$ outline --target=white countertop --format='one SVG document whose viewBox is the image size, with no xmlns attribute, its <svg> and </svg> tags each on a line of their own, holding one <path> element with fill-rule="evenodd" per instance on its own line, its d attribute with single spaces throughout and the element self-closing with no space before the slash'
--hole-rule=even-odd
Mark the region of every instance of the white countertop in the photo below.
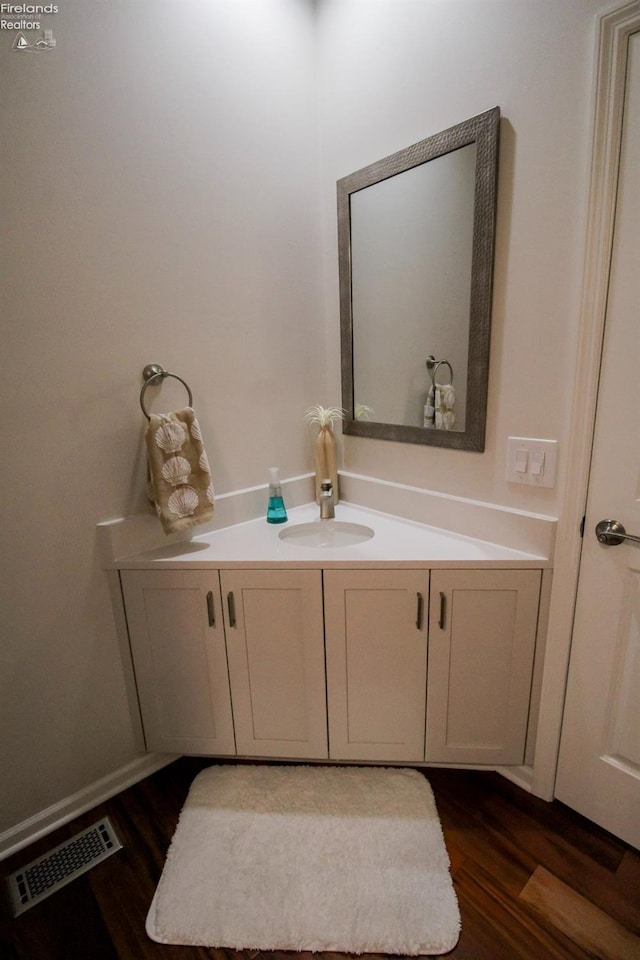
<svg viewBox="0 0 640 960">
<path fill-rule="evenodd" d="M 341 502 L 336 506 L 335 520 L 368 525 L 375 531 L 374 537 L 361 543 L 340 547 L 311 547 L 281 540 L 279 534 L 285 526 L 319 520 L 319 507 L 314 503 L 288 510 L 288 524 L 268 524 L 264 517 L 199 535 L 195 527 L 193 538 L 119 560 L 116 565 L 122 569 L 144 569 L 157 568 L 180 569 L 212 567 L 263 567 L 276 565 L 282 567 L 395 567 L 399 566 L 424 567 L 485 567 L 538 568 L 551 566 L 548 558 L 522 552 L 492 543 L 455 534 L 430 526 Z"/>
</svg>

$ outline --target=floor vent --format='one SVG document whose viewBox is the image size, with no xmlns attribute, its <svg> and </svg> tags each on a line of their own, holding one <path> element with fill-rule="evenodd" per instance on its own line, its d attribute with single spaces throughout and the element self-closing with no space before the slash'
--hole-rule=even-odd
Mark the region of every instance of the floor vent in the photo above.
<svg viewBox="0 0 640 960">
<path fill-rule="evenodd" d="M 72 837 L 52 850 L 16 871 L 7 878 L 8 887 L 14 916 L 17 916 L 84 873 L 122 847 L 108 817 Z"/>
</svg>

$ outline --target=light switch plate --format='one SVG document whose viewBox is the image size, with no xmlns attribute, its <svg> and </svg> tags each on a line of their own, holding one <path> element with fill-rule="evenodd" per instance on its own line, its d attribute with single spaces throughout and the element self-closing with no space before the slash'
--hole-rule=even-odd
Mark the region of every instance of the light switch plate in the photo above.
<svg viewBox="0 0 640 960">
<path fill-rule="evenodd" d="M 557 454 L 557 441 L 531 438 L 508 437 L 507 464 L 507 481 L 521 484 L 526 484 L 549 488 L 555 485 Z M 521 469 L 524 463 L 527 470 Z"/>
</svg>

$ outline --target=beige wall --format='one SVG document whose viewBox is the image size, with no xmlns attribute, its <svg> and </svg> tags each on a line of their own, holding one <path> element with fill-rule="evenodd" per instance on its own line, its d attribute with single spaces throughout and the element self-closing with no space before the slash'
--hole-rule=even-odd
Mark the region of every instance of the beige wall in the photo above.
<svg viewBox="0 0 640 960">
<path fill-rule="evenodd" d="M 344 438 L 343 465 L 356 472 L 550 514 L 559 510 L 578 319 L 585 213 L 595 12 L 606 8 L 600 0 L 238 0 L 63 0 L 51 21 L 58 47 L 46 53 L 13 52 L 10 35 L 0 33 L 3 245 L 3 459 L 2 796 L 0 832 L 120 768 L 135 756 L 107 585 L 95 554 L 95 523 L 144 508 L 143 420 L 137 404 L 141 369 L 154 360 L 190 381 L 219 493 L 261 483 L 273 462 L 289 477 L 312 468 L 303 410 L 312 403 L 340 403 L 335 208 L 335 179 L 497 103 L 503 111 L 498 240 L 487 452 L 483 455 Z M 507 435 L 547 437 L 560 440 L 560 482 L 554 491 L 514 489 L 503 480 Z M 182 402 L 182 394 L 163 390 L 162 408 Z"/>
<path fill-rule="evenodd" d="M 555 516 L 561 505 L 575 355 L 585 226 L 596 15 L 612 5 L 600 0 L 394 0 L 323 0 L 318 5 L 324 207 L 328 219 L 334 206 L 334 180 L 498 104 L 502 113 L 496 262 L 486 451 L 480 454 L 396 444 L 390 457 L 387 442 L 345 437 L 343 465 L 354 472 Z M 559 440 L 559 481 L 554 490 L 515 486 L 506 482 L 506 442 L 509 435 Z M 329 341 L 337 350 L 338 296 L 332 278 L 338 268 L 335 237 L 326 234 Z M 337 388 L 339 372 L 335 358 L 331 367 Z"/>
<path fill-rule="evenodd" d="M 11 35 L 0 32 L 2 83 L 2 218 L 4 307 L 2 324 L 3 470 L 2 786 L 1 831 L 127 763 L 134 753 L 107 584 L 96 557 L 95 523 L 144 509 L 143 419 L 138 403 L 142 368 L 157 361 L 190 382 L 218 493 L 266 482 L 268 465 L 279 464 L 285 477 L 312 468 L 304 412 L 311 403 L 326 403 L 319 216 L 316 212 L 317 144 L 313 86 L 313 25 L 310 8 L 297 0 L 222 3 L 197 0 L 62 0 L 58 16 L 48 18 L 58 44 L 53 52 L 13 52 Z M 161 411 L 186 402 L 182 389 L 162 391 Z"/>
</svg>

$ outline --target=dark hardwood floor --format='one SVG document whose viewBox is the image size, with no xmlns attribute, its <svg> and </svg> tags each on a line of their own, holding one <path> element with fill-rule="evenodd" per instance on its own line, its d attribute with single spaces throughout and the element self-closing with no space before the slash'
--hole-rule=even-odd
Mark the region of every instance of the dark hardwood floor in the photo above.
<svg viewBox="0 0 640 960">
<path fill-rule="evenodd" d="M 460 960 L 586 960 L 640 960 L 640 854 L 562 805 L 536 799 L 495 773 L 431 769 L 424 771 L 433 788 L 443 827 L 462 918 L 462 933 L 457 947 L 446 956 Z M 147 938 L 143 925 L 181 809 L 193 777 L 212 761 L 184 757 L 2 863 L 3 877 L 108 814 L 125 848 L 14 920 L 3 907 L 0 929 L 0 960 L 250 960 L 257 958 L 255 952 L 158 945 Z M 264 953 L 261 960 L 292 960 L 297 954 Z M 342 955 L 324 955 L 336 960 Z"/>
</svg>

